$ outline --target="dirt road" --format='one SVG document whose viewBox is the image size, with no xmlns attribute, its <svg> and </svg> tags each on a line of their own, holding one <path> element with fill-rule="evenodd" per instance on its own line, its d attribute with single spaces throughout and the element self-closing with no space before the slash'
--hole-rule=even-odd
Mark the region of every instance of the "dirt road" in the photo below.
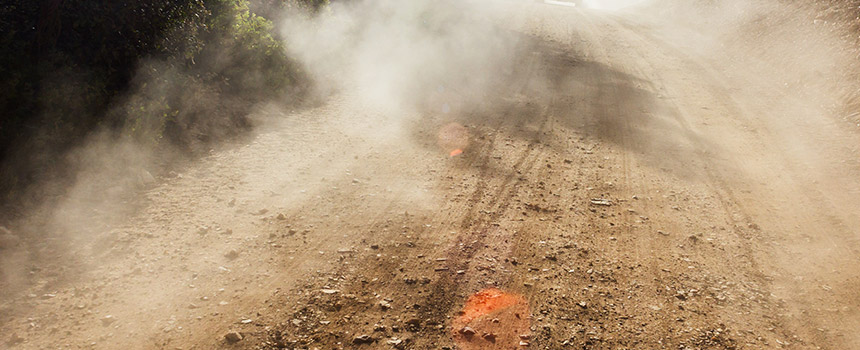
<svg viewBox="0 0 860 350">
<path fill-rule="evenodd" d="M 510 72 L 499 72 L 497 88 L 480 105 L 444 113 L 391 116 L 343 94 L 315 109 L 291 112 L 268 106 L 260 111 L 267 130 L 246 143 L 221 148 L 147 190 L 138 210 L 71 252 L 62 243 L 44 245 L 37 255 L 52 258 L 30 269 L 28 289 L 2 302 L 1 339 L 12 349 L 340 349 L 505 349 L 859 349 L 860 231 L 860 167 L 857 150 L 860 136 L 823 113 L 821 96 L 808 96 L 779 80 L 780 68 L 717 50 L 704 54 L 694 47 L 695 31 L 686 33 L 630 15 L 529 3 L 510 19 L 523 37 L 517 61 Z M 482 297 L 501 295 L 505 305 L 479 312 Z"/>
</svg>

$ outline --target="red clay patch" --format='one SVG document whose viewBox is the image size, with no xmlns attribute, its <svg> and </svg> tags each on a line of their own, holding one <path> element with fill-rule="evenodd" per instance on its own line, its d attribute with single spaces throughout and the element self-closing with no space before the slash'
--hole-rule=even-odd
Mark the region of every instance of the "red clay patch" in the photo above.
<svg viewBox="0 0 860 350">
<path fill-rule="evenodd" d="M 529 330 L 530 324 L 528 304 L 524 297 L 493 288 L 489 288 L 476 293 L 469 298 L 462 309 L 452 323 L 453 338 L 461 350 L 481 349 L 522 349 L 529 345 L 530 334 Z"/>
</svg>

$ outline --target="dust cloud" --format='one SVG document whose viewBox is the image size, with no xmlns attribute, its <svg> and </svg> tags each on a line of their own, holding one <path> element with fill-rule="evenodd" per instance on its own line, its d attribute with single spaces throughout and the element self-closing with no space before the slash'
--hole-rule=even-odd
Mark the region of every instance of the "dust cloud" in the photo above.
<svg viewBox="0 0 860 350">
<path fill-rule="evenodd" d="M 452 115 L 481 103 L 497 76 L 511 70 L 519 39 L 511 30 L 500 25 L 500 19 L 512 3 L 504 1 L 418 1 L 368 0 L 353 2 L 335 2 L 321 14 L 286 13 L 280 27 L 289 55 L 300 62 L 311 76 L 321 99 L 335 92 L 357 101 L 369 111 L 366 115 L 348 118 L 329 127 L 370 140 L 372 144 L 400 147 L 408 131 L 405 124 L 420 121 L 425 114 Z M 204 86 L 196 86 L 183 77 L 188 74 L 169 62 L 148 61 L 142 63 L 128 95 L 118 100 L 111 109 L 115 114 L 152 108 L 152 113 L 143 115 L 120 137 L 105 131 L 95 132 L 66 155 L 61 177 L 48 178 L 30 191 L 27 212 L 4 227 L 0 278 L 3 297 L 14 297 L 34 284 L 69 282 L 98 262 L 102 255 L 121 232 L 121 226 L 144 205 L 139 192 L 165 178 L 173 178 L 165 170 L 182 167 L 183 155 L 153 136 L 162 128 L 163 95 L 179 93 L 180 110 L 190 111 L 173 119 L 205 121 L 207 115 L 221 109 L 233 107 Z M 259 124 L 256 132 L 263 133 L 276 128 L 289 128 L 283 112 L 273 113 L 275 117 L 252 112 L 251 120 Z M 309 164 L 308 178 L 329 174 L 354 164 L 351 156 L 331 161 L 337 167 Z M 229 70 L 236 62 L 228 45 L 215 51 L 216 55 L 199 59 L 209 61 L 221 70 Z M 202 130 L 188 130 L 190 134 L 218 138 L 224 135 L 208 135 L 231 127 L 216 125 Z M 64 271 L 61 277 L 35 281 L 36 270 Z M 284 111 L 292 101 L 265 101 L 261 106 Z M 248 79 L 266 79 L 250 71 L 243 75 Z M 145 137 L 128 136 L 142 129 Z M 407 183 L 393 187 L 406 188 L 415 184 Z"/>
<path fill-rule="evenodd" d="M 583 3 L 584 7 L 589 9 L 608 10 L 617 10 L 641 4 L 649 0 L 584 0 Z"/>
<path fill-rule="evenodd" d="M 450 95 L 452 100 L 428 106 L 436 113 L 451 113 L 456 106 L 480 102 L 494 77 L 510 69 L 518 39 L 509 28 L 502 27 L 499 22 L 510 2 L 486 0 L 470 1 L 419 1 L 367 0 L 352 2 L 334 2 L 328 12 L 312 18 L 299 15 L 286 16 L 282 28 L 289 54 L 299 59 L 316 79 L 322 91 L 338 90 L 353 96 L 383 111 L 409 112 L 419 109 L 429 95 Z"/>
<path fill-rule="evenodd" d="M 757 255 L 758 262 L 777 271 L 771 284 L 774 296 L 784 301 L 784 309 L 779 311 L 799 320 L 801 330 L 813 324 L 820 326 L 807 337 L 819 340 L 835 334 L 852 347 L 860 346 L 860 339 L 853 331 L 860 322 L 860 308 L 853 295 L 858 286 L 849 272 L 856 263 L 856 251 L 846 247 L 859 238 L 856 229 L 860 223 L 857 215 L 860 166 L 853 130 L 856 122 L 847 117 L 843 106 L 858 95 L 856 34 L 848 25 L 828 15 L 832 12 L 827 6 L 857 7 L 853 2 L 800 2 L 762 0 L 758 1 L 670 1 L 649 3 L 646 10 L 638 13 L 668 45 L 668 49 L 713 61 L 720 72 L 709 72 L 703 66 L 703 76 L 714 75 L 733 83 L 726 87 L 742 109 L 736 113 L 754 116 L 738 122 L 753 127 L 774 141 L 776 147 L 788 156 L 772 155 L 759 161 L 739 164 L 738 168 L 750 177 L 749 183 L 739 183 L 735 191 L 760 191 L 764 207 L 746 209 L 759 214 L 759 223 L 778 247 L 768 254 Z M 770 108 L 757 107 L 739 95 L 770 103 Z M 777 180 L 763 182 L 777 169 L 787 169 Z"/>
</svg>

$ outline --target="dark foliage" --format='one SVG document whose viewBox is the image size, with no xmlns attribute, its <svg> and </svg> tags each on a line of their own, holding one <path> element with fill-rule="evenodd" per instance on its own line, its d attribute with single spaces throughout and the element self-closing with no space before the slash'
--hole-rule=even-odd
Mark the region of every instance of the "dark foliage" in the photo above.
<svg viewBox="0 0 860 350">
<path fill-rule="evenodd" d="M 209 142 L 246 125 L 245 114 L 254 102 L 294 89 L 300 75 L 272 35 L 272 22 L 250 11 L 248 0 L 147 0 L 124 2 L 102 0 L 88 1 L 44 0 L 40 1 L 9 0 L 0 9 L 0 108 L 0 193 L 6 194 L 33 181 L 55 165 L 65 151 L 77 145 L 93 130 L 107 130 L 123 136 L 148 139 L 156 143 L 166 141 L 187 149 L 200 142 Z M 320 0 L 304 1 L 316 7 Z"/>
</svg>

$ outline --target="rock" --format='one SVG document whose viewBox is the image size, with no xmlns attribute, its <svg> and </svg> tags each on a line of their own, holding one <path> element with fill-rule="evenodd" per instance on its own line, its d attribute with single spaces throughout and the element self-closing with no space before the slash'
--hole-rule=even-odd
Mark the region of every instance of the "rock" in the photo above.
<svg viewBox="0 0 860 350">
<path fill-rule="evenodd" d="M 389 345 L 391 345 L 396 348 L 399 349 L 402 347 L 403 341 L 404 340 L 394 337 L 385 342 Z"/>
<path fill-rule="evenodd" d="M 598 206 L 611 206 L 612 204 L 611 200 L 602 198 L 593 198 L 590 200 L 590 204 Z"/>
<path fill-rule="evenodd" d="M 234 249 L 231 249 L 230 251 L 225 254 L 224 253 L 224 257 L 231 260 L 238 258 L 239 254 L 239 252 Z"/>
<path fill-rule="evenodd" d="M 268 213 L 269 210 L 264 208 L 265 209 L 261 209 L 255 214 L 259 215 L 263 215 L 267 213 Z"/>
<path fill-rule="evenodd" d="M 360 335 L 353 338 L 353 343 L 356 344 L 369 344 L 373 342 L 373 338 L 369 335 L 365 334 L 361 335 Z"/>
<path fill-rule="evenodd" d="M 286 220 L 286 218 L 284 214 L 283 213 L 279 213 L 277 217 L 278 220 Z"/>
<path fill-rule="evenodd" d="M 234 197 L 233 199 L 232 199 L 228 202 L 228 206 L 231 207 L 235 206 L 236 200 Z"/>
<path fill-rule="evenodd" d="M 240 341 L 244 338 L 241 333 L 235 331 L 231 331 L 224 335 L 225 340 L 230 343 L 235 343 Z"/>
<path fill-rule="evenodd" d="M 325 294 L 335 294 L 340 292 L 339 290 L 335 289 L 322 289 L 321 292 Z"/>
<path fill-rule="evenodd" d="M 106 326 L 110 325 L 111 324 L 117 320 L 111 315 L 105 315 L 101 320 L 103 325 Z"/>
<path fill-rule="evenodd" d="M 488 341 L 492 343 L 495 343 L 497 335 L 493 333 L 485 333 L 484 335 L 483 333 L 483 338 Z"/>
<path fill-rule="evenodd" d="M 476 334 L 476 331 L 473 329 L 467 326 L 462 328 L 457 332 L 466 337 L 470 337 Z"/>
<path fill-rule="evenodd" d="M 382 302 L 381 300 L 379 304 L 382 310 L 388 310 L 391 308 L 391 304 L 388 302 L 384 300 Z"/>
</svg>

